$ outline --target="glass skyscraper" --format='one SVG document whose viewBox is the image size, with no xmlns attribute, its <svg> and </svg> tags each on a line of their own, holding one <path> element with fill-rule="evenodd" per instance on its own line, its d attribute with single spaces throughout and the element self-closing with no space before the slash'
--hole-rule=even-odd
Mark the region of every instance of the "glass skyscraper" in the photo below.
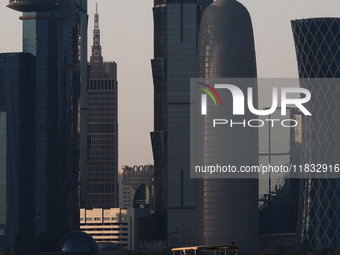
<svg viewBox="0 0 340 255">
<path fill-rule="evenodd" d="M 247 85 L 241 84 L 239 88 L 245 93 L 248 87 L 253 87 L 255 103 L 257 105 L 256 62 L 252 23 L 250 16 L 246 8 L 236 0 L 218 0 L 211 4 L 205 11 L 201 21 L 198 45 L 197 66 L 197 74 L 199 78 L 205 78 L 207 83 L 214 78 L 251 78 Z M 199 245 L 210 245 L 218 243 L 229 244 L 237 237 L 242 251 L 252 253 L 256 253 L 258 249 L 258 182 L 256 178 L 248 179 L 208 178 L 204 177 L 196 181 L 196 225 L 197 241 Z M 254 166 L 258 165 L 258 129 L 247 127 L 225 129 L 223 133 L 217 131 L 210 123 L 222 116 L 227 119 L 232 117 L 233 101 L 228 93 L 228 99 L 222 103 L 228 106 L 224 109 L 217 107 L 211 107 L 208 114 L 199 120 L 197 130 L 201 154 L 199 154 L 202 160 L 199 165 L 209 166 L 215 165 L 220 158 L 227 159 L 229 164 L 238 168 L 242 165 Z M 248 109 L 242 118 L 250 119 L 254 117 Z"/>
<path fill-rule="evenodd" d="M 117 94 L 118 90 L 117 73 L 117 64 L 114 62 L 104 62 L 101 53 L 99 21 L 99 13 L 94 14 L 94 25 L 92 54 L 89 65 L 88 109 L 88 129 L 89 147 L 88 172 L 85 189 L 86 200 L 81 206 L 87 209 L 99 208 L 106 209 L 115 208 L 119 206 L 118 199 L 118 123 Z"/>
<path fill-rule="evenodd" d="M 340 153 L 340 144 L 339 140 L 340 134 L 340 87 L 336 78 L 340 78 L 340 18 L 312 18 L 291 21 L 297 58 L 299 77 L 306 78 L 301 81 L 300 86 L 307 89 L 311 92 L 312 98 L 305 106 L 313 114 L 303 118 L 303 154 L 302 163 L 308 163 L 334 165 L 339 163 Z M 327 246 L 331 251 L 340 252 L 340 179 L 314 179 L 308 178 L 302 180 L 298 228 L 298 241 L 310 244 L 314 249 L 322 245 Z"/>
<path fill-rule="evenodd" d="M 156 237 L 162 240 L 167 240 L 168 248 L 193 244 L 195 232 L 195 212 L 194 181 L 190 179 L 189 166 L 190 150 L 189 146 L 190 130 L 188 119 L 190 114 L 190 78 L 196 77 L 196 60 L 198 29 L 202 12 L 213 0 L 200 1 L 190 0 L 179 1 L 175 0 L 155 0 L 153 9 L 154 21 L 154 58 L 152 62 L 152 67 L 154 87 L 154 130 L 151 134 L 152 145 L 154 158 L 155 190 L 155 199 Z"/>
<path fill-rule="evenodd" d="M 35 64 L 29 64 L 30 68 L 36 67 L 27 74 L 34 83 L 34 87 L 25 96 L 33 101 L 23 103 L 23 107 L 29 109 L 30 125 L 23 130 L 32 134 L 26 134 L 19 131 L 12 134 L 8 131 L 7 136 L 12 138 L 17 142 L 23 139 L 31 139 L 28 143 L 33 148 L 23 155 L 31 155 L 26 159 L 20 158 L 22 166 L 17 163 L 17 175 L 9 176 L 13 184 L 7 192 L 8 210 L 9 223 L 7 229 L 13 229 L 10 247 L 15 249 L 18 254 L 29 254 L 39 251 L 55 251 L 57 244 L 61 237 L 70 231 L 79 229 L 79 182 L 85 170 L 82 155 L 87 155 L 86 150 L 87 135 L 81 132 L 87 119 L 81 118 L 86 112 L 86 104 L 87 72 L 87 0 L 31 1 L 10 0 L 8 7 L 24 12 L 21 18 L 23 22 L 23 52 L 32 54 L 35 58 Z M 7 126 L 11 125 L 12 115 L 7 108 Z M 9 149 L 7 153 L 13 156 L 18 151 Z M 14 166 L 14 157 L 9 155 L 10 162 L 13 161 L 9 168 Z M 24 209 L 26 205 L 26 211 L 17 213 L 16 207 Z M 19 203 L 12 196 L 16 191 Z M 21 221 L 28 225 L 20 228 Z M 6 100 L 12 97 L 8 96 Z"/>
<path fill-rule="evenodd" d="M 26 248 L 29 251 L 34 250 L 35 246 L 35 237 L 31 231 L 35 229 L 36 217 L 35 191 L 34 190 L 36 181 L 35 172 L 35 163 L 34 159 L 36 148 L 35 135 L 36 137 L 35 124 L 35 76 L 33 75 L 35 70 L 35 57 L 28 53 L 10 53 L 6 54 L 0 54 L 0 88 L 1 136 L 1 144 L 0 157 L 4 160 L 1 160 L 1 175 L 7 178 L 1 179 L 5 192 L 0 195 L 3 202 L 0 208 L 0 214 L 5 221 L 2 221 L 2 228 L 6 230 L 6 246 L 13 248 L 19 253 L 24 252 Z"/>
</svg>

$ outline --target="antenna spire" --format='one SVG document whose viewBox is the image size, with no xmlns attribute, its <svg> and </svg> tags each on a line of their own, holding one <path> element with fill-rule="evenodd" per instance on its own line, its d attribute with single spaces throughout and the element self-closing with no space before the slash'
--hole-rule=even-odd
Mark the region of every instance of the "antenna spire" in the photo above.
<svg viewBox="0 0 340 255">
<path fill-rule="evenodd" d="M 101 55 L 100 35 L 99 24 L 98 4 L 99 3 L 96 3 L 96 12 L 94 15 L 94 23 L 93 38 L 92 55 L 90 58 L 90 62 L 95 62 L 99 63 L 103 61 L 103 59 Z"/>
</svg>

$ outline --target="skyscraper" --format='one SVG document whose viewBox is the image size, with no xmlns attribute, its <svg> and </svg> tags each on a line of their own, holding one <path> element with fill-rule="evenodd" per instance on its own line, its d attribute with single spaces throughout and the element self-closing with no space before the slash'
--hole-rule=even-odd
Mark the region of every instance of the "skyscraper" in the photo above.
<svg viewBox="0 0 340 255">
<path fill-rule="evenodd" d="M 154 19 L 154 58 L 152 62 L 152 67 L 154 86 L 154 130 L 151 134 L 155 168 L 155 214 L 157 229 L 156 235 L 159 239 L 168 241 L 168 247 L 188 245 L 192 244 L 195 230 L 195 212 L 194 181 L 190 179 L 189 166 L 189 159 L 190 151 L 189 144 L 190 130 L 188 121 L 190 105 L 190 79 L 196 75 L 196 61 L 198 29 L 201 15 L 206 6 L 214 1 L 212 0 L 201 1 L 185 0 L 181 1 L 173 0 L 166 1 L 162 0 L 155 0 L 153 9 Z"/>
<path fill-rule="evenodd" d="M 8 7 L 23 12 L 21 19 L 23 23 L 23 52 L 35 55 L 35 69 L 29 73 L 34 83 L 34 90 L 30 91 L 33 102 L 25 107 L 31 110 L 30 115 L 30 146 L 35 146 L 29 153 L 30 157 L 26 159 L 18 167 L 17 180 L 12 179 L 13 184 L 7 194 L 7 200 L 11 203 L 15 203 L 15 198 L 11 197 L 12 192 L 17 192 L 18 198 L 23 200 L 30 208 L 21 214 L 8 211 L 10 220 L 8 227 L 13 229 L 13 239 L 10 245 L 15 247 L 17 253 L 29 254 L 38 251 L 54 251 L 60 238 L 69 231 L 79 229 L 79 181 L 82 164 L 80 160 L 80 151 L 86 148 L 86 135 L 80 133 L 81 127 L 85 122 L 79 118 L 87 108 L 83 106 L 86 101 L 87 75 L 87 0 L 33 1 L 10 0 Z M 13 134 L 16 142 L 28 135 L 21 132 Z M 16 224 L 22 221 L 32 225 L 19 229 Z M 13 156 L 14 151 L 7 152 Z M 7 111 L 7 120 L 10 119 Z"/>
<path fill-rule="evenodd" d="M 7 54 L 0 54 L 0 87 L 1 137 L 1 175 L 5 177 L 1 181 L 5 192 L 1 194 L 2 205 L 0 209 L 2 229 L 5 230 L 6 238 L 9 242 L 3 245 L 11 248 L 15 247 L 17 252 L 21 252 L 25 249 L 33 250 L 35 247 L 35 240 L 36 236 L 31 232 L 35 229 L 36 218 L 35 197 L 34 188 L 36 180 L 35 175 L 35 163 L 34 158 L 36 149 L 35 134 L 35 76 L 31 74 L 35 72 L 35 57 L 28 53 L 9 53 Z"/>
<path fill-rule="evenodd" d="M 253 32 L 250 15 L 245 7 L 235 0 L 218 0 L 211 4 L 204 12 L 201 23 L 198 43 L 197 70 L 198 77 L 207 79 L 218 78 L 254 78 L 246 85 L 237 85 L 245 95 L 247 87 L 252 87 L 254 92 L 254 99 L 257 104 L 256 66 Z M 204 177 L 196 181 L 196 226 L 197 240 L 200 245 L 229 244 L 237 237 L 241 250 L 252 254 L 258 250 L 258 179 L 236 179 L 216 178 L 212 179 Z M 233 100 L 229 98 L 222 103 L 229 106 L 225 108 L 215 107 L 204 117 L 197 127 L 202 146 L 200 146 L 202 163 L 206 166 L 216 165 L 216 160 L 220 158 L 226 159 L 229 164 L 238 168 L 243 165 L 254 166 L 258 165 L 258 130 L 249 126 L 226 129 L 223 133 L 217 131 L 210 123 L 221 115 L 227 119 L 237 118 L 232 114 Z M 248 109 L 242 117 L 248 120 L 254 118 Z"/>
<path fill-rule="evenodd" d="M 80 206 L 88 209 L 97 208 L 107 209 L 119 207 L 118 198 L 118 135 L 117 84 L 117 64 L 114 62 L 104 62 L 101 53 L 99 21 L 99 15 L 97 11 L 94 17 L 94 25 L 93 38 L 92 55 L 90 59 L 89 68 L 88 109 L 88 129 L 89 145 L 88 174 L 86 184 L 86 202 Z"/>
<path fill-rule="evenodd" d="M 307 78 L 301 80 L 300 86 L 309 90 L 312 96 L 311 100 L 306 104 L 306 108 L 311 112 L 312 116 L 304 116 L 303 121 L 303 147 L 302 164 L 321 164 L 334 165 L 339 163 L 340 154 L 339 129 L 340 121 L 339 80 L 333 78 L 340 78 L 340 18 L 312 18 L 291 21 L 297 58 L 298 69 L 300 78 Z M 310 244 L 314 249 L 322 245 L 327 246 L 331 251 L 340 252 L 340 179 L 319 179 L 307 178 L 302 180 L 298 227 L 298 241 Z"/>
</svg>

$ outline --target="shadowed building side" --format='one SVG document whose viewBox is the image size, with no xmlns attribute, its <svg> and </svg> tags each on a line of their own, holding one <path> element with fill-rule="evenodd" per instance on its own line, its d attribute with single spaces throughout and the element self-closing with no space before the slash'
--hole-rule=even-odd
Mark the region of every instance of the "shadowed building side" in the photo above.
<svg viewBox="0 0 340 255">
<path fill-rule="evenodd" d="M 15 248 L 17 253 L 21 254 L 26 249 L 34 251 L 36 238 L 32 231 L 35 227 L 36 220 L 35 185 L 36 181 L 35 170 L 36 167 L 34 158 L 36 149 L 35 133 L 35 76 L 33 75 L 35 71 L 35 57 L 28 53 L 5 53 L 0 55 L 0 113 L 1 117 L 0 130 L 2 135 L 0 157 L 5 161 L 1 161 L 0 170 L 6 177 L 4 186 L 5 192 L 4 202 L 0 208 L 0 213 L 5 221 L 0 222 L 5 230 L 7 245 L 0 244 L 11 248 Z M 3 147 L 3 142 L 7 146 Z M 5 206 L 4 211 L 2 206 Z"/>
<path fill-rule="evenodd" d="M 195 77 L 198 29 L 200 22 L 201 13 L 212 0 L 199 1 L 191 0 L 155 0 L 153 9 L 154 21 L 154 58 L 151 62 L 152 66 L 154 89 L 154 130 L 151 134 L 151 137 L 155 168 L 155 201 L 156 237 L 160 240 L 167 240 L 168 247 L 174 247 L 186 245 L 191 245 L 194 241 L 195 222 L 194 218 L 195 212 L 194 182 L 190 177 L 189 168 L 190 148 L 189 144 L 190 134 L 189 118 L 190 114 L 190 78 Z"/>
<path fill-rule="evenodd" d="M 29 254 L 37 252 L 45 252 L 56 251 L 58 240 L 68 232 L 79 229 L 79 195 L 80 155 L 81 112 L 83 111 L 84 93 L 87 87 L 87 0 L 79 0 L 41 1 L 37 0 L 21 1 L 9 1 L 8 7 L 21 6 L 23 8 L 14 10 L 24 11 L 20 18 L 23 22 L 23 52 L 32 54 L 35 58 L 35 69 L 30 73 L 35 81 L 34 93 L 26 96 L 34 96 L 34 104 L 23 106 L 35 112 L 30 115 L 34 123 L 32 128 L 35 135 L 29 137 L 35 145 L 35 149 L 30 151 L 31 157 L 22 163 L 23 168 L 18 168 L 18 197 L 22 198 L 31 194 L 30 199 L 23 199 L 32 209 L 26 209 L 26 215 L 8 212 L 15 222 L 12 226 L 14 233 L 10 238 L 10 249 L 14 246 L 16 254 Z M 35 164 L 30 177 L 34 181 L 29 191 L 19 181 L 23 179 L 23 183 L 27 180 L 25 168 L 30 164 Z M 30 226 L 19 232 L 14 227 L 18 222 L 25 221 L 25 217 L 31 217 Z M 14 133 L 15 141 L 21 140 L 21 133 Z M 15 198 L 7 195 L 8 203 L 15 203 Z M 31 240 L 30 245 L 26 245 L 27 240 Z M 51 5 L 52 9 L 45 7 Z"/>
<path fill-rule="evenodd" d="M 94 17 L 94 24 L 92 54 L 88 65 L 89 75 L 88 100 L 88 130 L 89 146 L 88 171 L 86 183 L 86 188 L 84 188 L 84 193 L 86 198 L 80 206 L 87 209 L 100 208 L 105 209 L 116 208 L 119 206 L 118 199 L 118 111 L 117 106 L 118 96 L 117 65 L 115 62 L 104 62 L 101 53 L 99 21 L 99 15 L 96 10 Z"/>
</svg>

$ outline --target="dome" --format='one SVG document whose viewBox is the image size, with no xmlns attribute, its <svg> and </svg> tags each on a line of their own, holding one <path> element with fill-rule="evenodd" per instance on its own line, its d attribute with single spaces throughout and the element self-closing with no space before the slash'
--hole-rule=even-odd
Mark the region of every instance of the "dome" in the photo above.
<svg viewBox="0 0 340 255">
<path fill-rule="evenodd" d="M 9 5 L 8 3 L 7 7 L 17 11 L 23 12 L 42 11 L 50 11 L 59 8 L 58 1 L 59 0 L 9 0 Z"/>
<path fill-rule="evenodd" d="M 246 8 L 240 3 L 234 0 L 218 0 L 208 6 L 204 12 L 201 22 L 199 37 L 199 41 L 197 67 L 197 71 L 198 77 L 221 78 L 233 77 L 234 78 L 256 78 L 256 67 L 254 43 L 252 25 L 250 16 Z M 210 64 L 207 70 L 206 63 Z M 206 56 L 209 56 L 208 61 Z"/>
<path fill-rule="evenodd" d="M 97 255 L 98 253 L 98 249 L 97 245 L 95 241 L 91 236 L 84 232 L 80 231 L 76 231 L 68 234 L 63 237 L 59 243 L 59 245 L 58 250 L 62 252 L 64 254 L 86 254 Z"/>
</svg>

